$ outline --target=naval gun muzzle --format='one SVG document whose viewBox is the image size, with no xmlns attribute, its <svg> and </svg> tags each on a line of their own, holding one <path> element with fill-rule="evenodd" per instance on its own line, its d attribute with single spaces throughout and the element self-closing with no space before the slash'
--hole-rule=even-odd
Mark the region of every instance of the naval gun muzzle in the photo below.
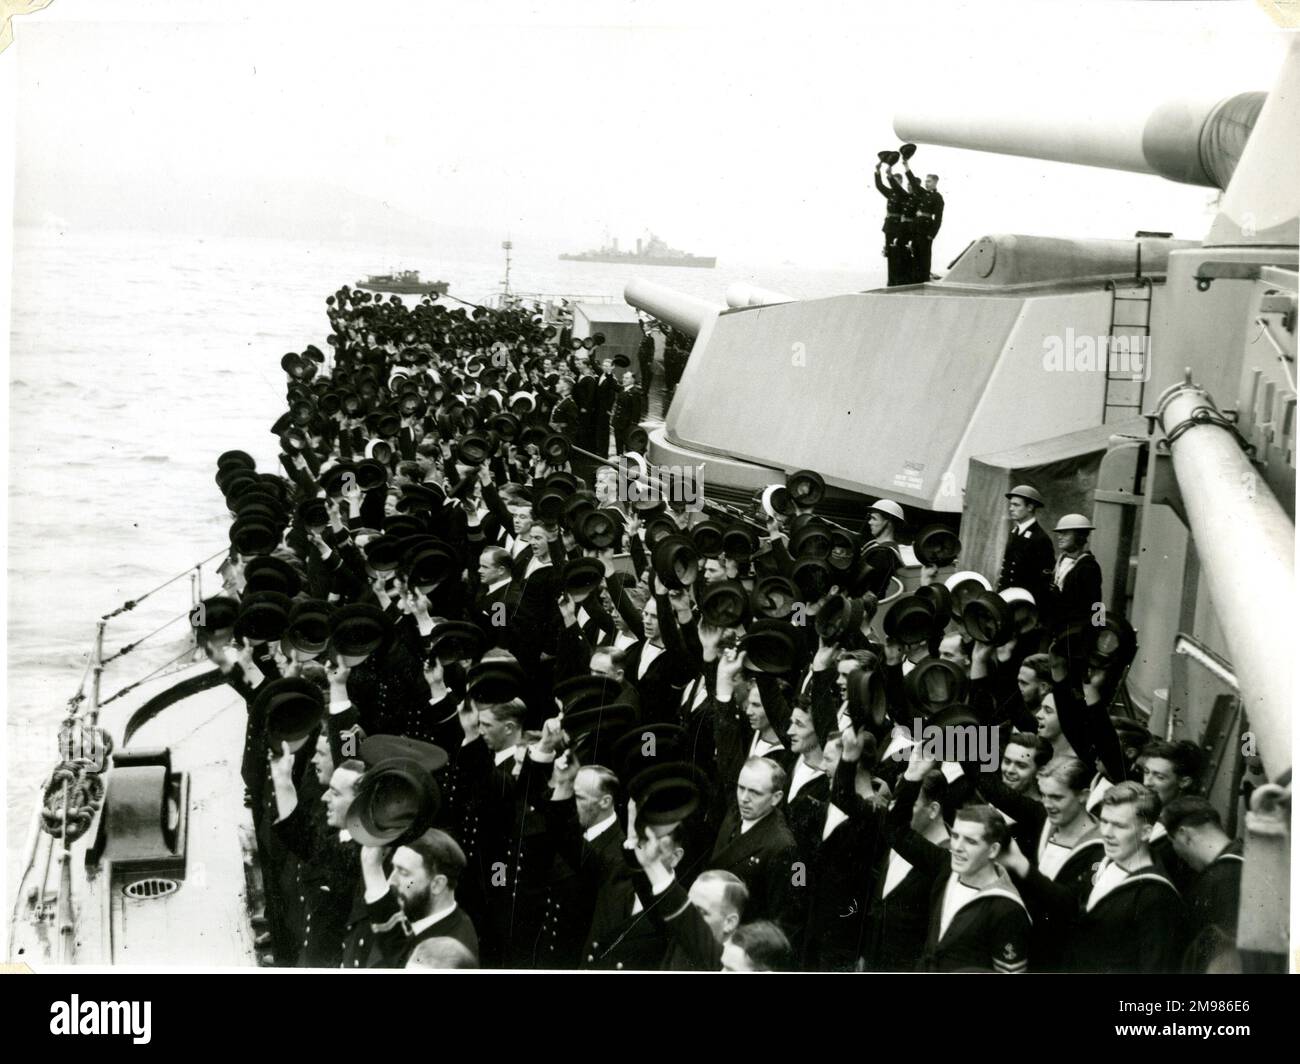
<svg viewBox="0 0 1300 1064">
<path fill-rule="evenodd" d="M 1078 113 L 1016 114 L 1008 111 L 971 114 L 971 109 L 905 110 L 895 115 L 894 128 L 900 140 L 1157 175 L 1181 183 L 1226 189 L 1267 96 L 1265 92 L 1245 92 L 1216 101 L 1173 99 L 1145 111 L 1107 109 L 1090 100 Z"/>
</svg>

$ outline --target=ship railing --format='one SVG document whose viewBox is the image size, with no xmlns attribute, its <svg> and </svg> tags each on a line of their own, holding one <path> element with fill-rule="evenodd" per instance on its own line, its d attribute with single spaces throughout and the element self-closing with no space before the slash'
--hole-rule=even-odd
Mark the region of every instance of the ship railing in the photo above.
<svg viewBox="0 0 1300 1064">
<path fill-rule="evenodd" d="M 193 664 L 198 647 L 194 623 L 197 608 L 203 600 L 203 568 L 230 551 L 224 548 L 98 618 L 95 634 L 76 692 L 68 699 L 58 734 L 58 762 L 41 784 L 42 801 L 37 801 L 24 843 L 7 945 L 7 959 L 14 961 L 14 935 L 26 907 L 37 920 L 53 918 L 58 935 L 55 956 L 58 964 L 73 963 L 75 932 L 75 908 L 73 904 L 72 845 L 83 832 L 69 830 L 76 814 L 70 772 L 100 774 L 106 767 L 113 740 L 99 724 L 100 710 L 151 680 Z M 106 653 L 109 626 L 159 593 L 188 578 L 190 606 L 143 635 Z M 103 692 L 105 669 L 148 644 L 155 645 L 181 622 L 188 621 L 184 649 L 105 696 Z M 60 791 L 51 793 L 57 776 L 63 776 Z M 51 875 L 57 868 L 57 885 L 51 889 Z M 51 810 L 59 830 L 51 829 Z"/>
<path fill-rule="evenodd" d="M 623 302 L 622 297 L 605 294 L 586 294 L 529 292 L 513 290 L 508 293 L 495 293 L 490 300 L 491 305 L 499 306 L 507 302 L 534 302 L 544 304 L 551 304 L 566 301 L 571 304 L 580 303 L 614 304 Z"/>
</svg>

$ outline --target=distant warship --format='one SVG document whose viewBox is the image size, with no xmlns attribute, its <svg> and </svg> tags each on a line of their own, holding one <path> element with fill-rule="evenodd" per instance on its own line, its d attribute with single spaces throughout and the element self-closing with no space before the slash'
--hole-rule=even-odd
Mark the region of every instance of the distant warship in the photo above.
<svg viewBox="0 0 1300 1064">
<path fill-rule="evenodd" d="M 716 267 L 716 257 L 697 256 L 671 247 L 654 234 L 650 234 L 648 240 L 637 239 L 635 252 L 619 250 L 616 237 L 609 245 L 596 250 L 573 254 L 560 254 L 560 260 L 659 266 L 712 268 Z"/>
</svg>

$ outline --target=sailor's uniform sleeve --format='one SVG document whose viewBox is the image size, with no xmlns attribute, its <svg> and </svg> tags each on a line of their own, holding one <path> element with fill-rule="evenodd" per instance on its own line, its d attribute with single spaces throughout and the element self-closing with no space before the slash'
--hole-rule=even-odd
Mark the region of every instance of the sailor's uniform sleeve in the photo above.
<svg viewBox="0 0 1300 1064">
<path fill-rule="evenodd" d="M 721 965 L 721 950 L 704 918 L 690 902 L 688 892 L 681 884 L 674 880 L 666 890 L 663 903 L 660 907 L 653 907 L 654 896 L 649 891 L 648 884 L 637 883 L 637 891 L 647 911 L 653 912 L 664 925 L 696 971 L 717 971 Z"/>
<path fill-rule="evenodd" d="M 390 887 L 383 896 L 374 901 L 366 900 L 367 920 L 376 936 L 375 940 L 380 952 L 382 967 L 400 967 L 401 957 L 411 935 L 411 926 L 401 907 L 395 891 Z"/>
<path fill-rule="evenodd" d="M 993 937 L 992 966 L 994 971 L 1001 974 L 1020 974 L 1028 971 L 1028 953 L 1030 925 L 1027 915 L 1019 905 L 1009 904 L 1000 907 L 995 919 Z"/>
<path fill-rule="evenodd" d="M 1159 886 L 1152 888 L 1144 884 L 1139 887 L 1140 893 L 1136 908 L 1136 918 L 1133 922 L 1138 940 L 1141 972 L 1179 972 L 1183 952 L 1187 942 L 1187 923 L 1184 905 L 1176 890 L 1171 887 Z"/>
</svg>

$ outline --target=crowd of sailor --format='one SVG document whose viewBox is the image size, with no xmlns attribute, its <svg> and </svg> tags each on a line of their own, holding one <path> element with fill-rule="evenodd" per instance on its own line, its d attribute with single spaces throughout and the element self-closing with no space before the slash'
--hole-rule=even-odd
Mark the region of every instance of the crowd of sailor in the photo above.
<svg viewBox="0 0 1300 1064">
<path fill-rule="evenodd" d="M 1222 813 L 1203 797 L 1202 749 L 1148 734 L 1122 695 L 1138 638 L 1123 618 L 1107 613 L 1087 514 L 1054 515 L 1034 484 L 1009 488 L 1006 556 L 999 573 L 952 572 L 961 547 L 952 529 L 890 499 L 873 500 L 849 527 L 825 517 L 826 485 L 814 471 L 796 471 L 747 508 L 706 505 L 646 461 L 646 390 L 655 362 L 651 335 L 631 358 L 525 307 L 454 309 L 428 299 L 412 306 L 345 287 L 327 299 L 328 344 L 285 356 L 286 408 L 274 425 L 280 465 L 262 472 L 243 450 L 221 455 L 216 479 L 232 517 L 224 592 L 201 603 L 194 618 L 201 645 L 249 705 L 242 773 L 258 846 L 262 898 L 255 922 L 268 963 L 309 967 L 1047 972 L 1200 970 L 1233 966 L 1241 860 Z"/>
</svg>

